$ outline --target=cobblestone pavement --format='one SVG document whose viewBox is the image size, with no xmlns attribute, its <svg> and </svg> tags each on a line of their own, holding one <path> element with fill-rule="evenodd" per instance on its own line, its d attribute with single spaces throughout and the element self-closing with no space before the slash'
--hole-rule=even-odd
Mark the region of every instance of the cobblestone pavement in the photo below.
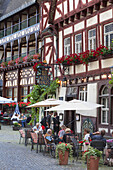
<svg viewBox="0 0 113 170">
<path fill-rule="evenodd" d="M 86 170 L 86 166 L 83 165 L 80 161 L 72 163 L 68 163 L 70 164 L 67 166 L 62 166 L 58 165 L 58 161 L 57 160 L 52 158 L 48 155 L 43 156 L 42 152 L 37 154 L 35 150 L 31 151 L 30 149 L 30 145 L 29 144 L 26 148 L 23 143 L 21 144 L 17 143 L 19 142 L 19 132 L 17 131 L 13 131 L 11 126 L 2 126 L 2 130 L 0 130 L 0 170 Z M 113 168 L 101 167 L 100 166 L 99 170 L 113 170 Z"/>
</svg>

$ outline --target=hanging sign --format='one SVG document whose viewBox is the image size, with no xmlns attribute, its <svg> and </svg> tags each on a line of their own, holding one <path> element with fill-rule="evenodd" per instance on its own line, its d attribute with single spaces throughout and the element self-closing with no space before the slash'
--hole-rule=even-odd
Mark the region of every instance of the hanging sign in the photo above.
<svg viewBox="0 0 113 170">
<path fill-rule="evenodd" d="M 50 75 L 48 75 L 48 71 L 46 70 L 42 70 L 40 75 L 38 71 L 36 77 L 36 83 L 39 85 L 50 85 Z"/>
</svg>

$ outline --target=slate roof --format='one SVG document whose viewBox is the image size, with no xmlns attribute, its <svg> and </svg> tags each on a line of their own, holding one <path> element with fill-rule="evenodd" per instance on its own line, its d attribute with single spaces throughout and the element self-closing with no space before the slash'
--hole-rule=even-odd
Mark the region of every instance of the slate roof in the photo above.
<svg viewBox="0 0 113 170">
<path fill-rule="evenodd" d="M 0 5 L 0 10 L 2 10 L 3 11 L 1 17 L 0 15 L 0 20 L 2 20 L 6 18 L 11 15 L 12 15 L 17 12 L 27 7 L 28 6 L 29 6 L 34 3 L 35 3 L 35 0 L 3 0 L 1 4 Z M 1 0 L 0 1 L 1 3 Z"/>
</svg>

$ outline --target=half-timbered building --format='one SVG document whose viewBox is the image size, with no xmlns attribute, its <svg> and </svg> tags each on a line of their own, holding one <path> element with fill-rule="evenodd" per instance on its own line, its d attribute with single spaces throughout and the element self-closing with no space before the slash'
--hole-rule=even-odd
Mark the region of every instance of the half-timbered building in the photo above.
<svg viewBox="0 0 113 170">
<path fill-rule="evenodd" d="M 113 64 L 113 57 L 111 53 L 107 55 L 102 55 L 103 53 L 96 58 L 94 58 L 86 63 L 76 62 L 65 67 L 56 61 L 63 56 L 74 54 L 80 54 L 88 50 L 96 50 L 101 44 L 111 49 L 113 38 L 113 0 L 50 0 L 34 1 L 36 0 L 28 1 L 30 0 L 16 2 L 6 0 L 1 2 L 1 6 L 0 11 L 1 15 L 0 20 L 0 54 L 1 60 L 6 61 L 12 60 L 20 57 L 24 57 L 29 54 L 35 54 L 40 52 L 42 61 L 45 59 L 50 67 L 49 72 L 52 76 L 54 78 L 58 77 L 62 82 L 57 92 L 57 98 L 69 101 L 74 98 L 86 101 L 95 102 L 105 105 L 101 109 L 90 111 L 77 111 L 77 116 L 75 117 L 75 113 L 71 111 L 64 114 L 64 121 L 66 125 L 68 124 L 74 131 L 75 124 L 73 120 L 77 118 L 77 132 L 80 134 L 84 127 L 89 127 L 93 130 L 100 130 L 104 128 L 109 135 L 113 129 L 113 88 L 109 86 L 109 81 L 111 77 L 110 68 Z M 35 84 L 35 73 L 32 67 L 34 65 L 34 61 L 25 63 L 0 69 L 0 78 L 3 82 L 3 96 L 19 101 L 27 95 L 32 89 L 33 84 Z M 67 80 L 67 86 L 63 87 L 61 86 L 66 85 L 62 80 Z"/>
</svg>

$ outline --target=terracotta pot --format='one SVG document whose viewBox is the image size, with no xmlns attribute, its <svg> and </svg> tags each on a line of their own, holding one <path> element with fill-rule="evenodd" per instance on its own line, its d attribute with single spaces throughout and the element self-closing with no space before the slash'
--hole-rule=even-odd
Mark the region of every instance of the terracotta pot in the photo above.
<svg viewBox="0 0 113 170">
<path fill-rule="evenodd" d="M 96 160 L 94 156 L 90 156 L 90 159 L 87 159 L 87 170 L 98 170 L 98 168 L 100 157 L 96 157 L 98 158 Z"/>
<path fill-rule="evenodd" d="M 67 165 L 68 163 L 68 161 L 69 151 L 65 151 L 64 156 L 63 153 L 60 149 L 59 151 L 59 165 Z"/>
</svg>

